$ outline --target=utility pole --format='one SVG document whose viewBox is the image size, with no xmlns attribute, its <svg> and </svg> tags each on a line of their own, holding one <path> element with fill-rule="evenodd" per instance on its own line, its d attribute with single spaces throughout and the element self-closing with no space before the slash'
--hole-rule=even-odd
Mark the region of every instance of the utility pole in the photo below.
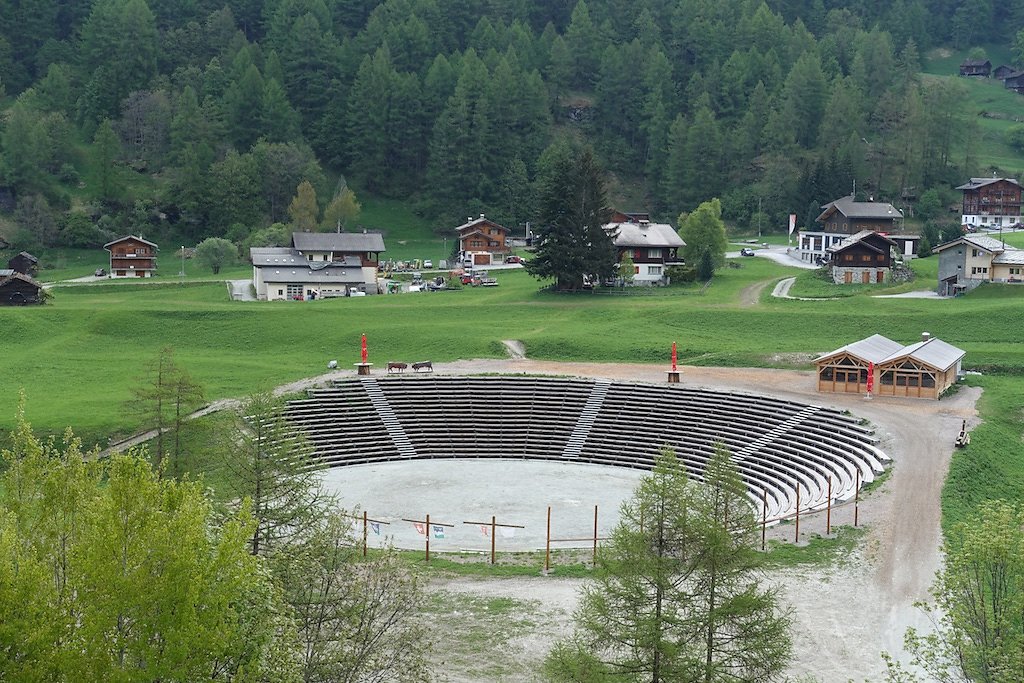
<svg viewBox="0 0 1024 683">
<path fill-rule="evenodd" d="M 762 213 L 761 209 L 762 203 L 762 199 L 760 196 L 758 199 L 758 211 L 757 218 L 758 238 L 761 238 L 762 234 L 761 231 L 761 219 Z"/>
</svg>

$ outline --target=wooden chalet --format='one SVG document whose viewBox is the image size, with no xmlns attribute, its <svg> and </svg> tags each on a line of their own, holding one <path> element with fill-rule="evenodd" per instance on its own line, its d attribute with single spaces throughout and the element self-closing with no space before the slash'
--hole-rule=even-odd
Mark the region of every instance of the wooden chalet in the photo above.
<svg viewBox="0 0 1024 683">
<path fill-rule="evenodd" d="M 892 266 L 892 252 L 897 246 L 896 242 L 874 231 L 864 230 L 849 237 L 841 242 L 826 249 L 827 261 L 834 282 L 838 284 L 849 284 L 853 283 L 864 284 L 885 282 Z"/>
<path fill-rule="evenodd" d="M 1018 180 L 1011 178 L 971 178 L 969 182 L 957 187 L 963 193 L 962 204 L 962 225 L 979 227 L 986 226 L 1011 226 L 1021 221 L 1022 188 Z"/>
<path fill-rule="evenodd" d="M 0 305 L 21 305 L 42 303 L 41 292 L 42 286 L 30 276 L 10 269 L 2 269 L 0 273 Z"/>
<path fill-rule="evenodd" d="M 16 272 L 35 277 L 38 275 L 38 258 L 27 252 L 23 251 L 8 260 L 8 268 Z"/>
<path fill-rule="evenodd" d="M 136 277 L 152 277 L 157 271 L 156 256 L 159 247 L 154 243 L 134 235 L 129 235 L 104 244 L 104 248 L 110 253 L 109 268 L 109 276 L 113 278 Z"/>
<path fill-rule="evenodd" d="M 480 214 L 478 218 L 467 217 L 467 222 L 455 228 L 459 241 L 460 262 L 466 267 L 477 266 L 486 266 L 497 263 L 503 263 L 512 250 L 508 242 L 509 234 L 509 229 L 487 218 L 484 214 Z"/>
<path fill-rule="evenodd" d="M 959 75 L 967 77 L 989 78 L 992 68 L 991 62 L 986 59 L 965 59 L 961 64 L 959 68 Z"/>
<path fill-rule="evenodd" d="M 819 392 L 867 394 L 868 374 L 872 373 L 873 394 L 887 396 L 936 399 L 950 386 L 956 382 L 961 370 L 961 362 L 965 352 L 925 333 L 920 342 L 906 346 L 877 334 L 842 347 L 815 360 Z"/>
</svg>

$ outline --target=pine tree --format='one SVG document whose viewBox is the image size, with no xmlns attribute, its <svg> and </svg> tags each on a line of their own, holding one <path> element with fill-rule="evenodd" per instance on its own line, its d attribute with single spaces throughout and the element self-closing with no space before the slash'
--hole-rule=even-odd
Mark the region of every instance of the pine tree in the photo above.
<svg viewBox="0 0 1024 683">
<path fill-rule="evenodd" d="M 611 240 L 602 227 L 607 222 L 609 210 L 606 205 L 604 173 L 589 149 L 577 151 L 563 140 L 550 145 L 538 163 L 538 194 L 537 246 L 535 256 L 527 265 L 528 272 L 539 278 L 553 278 L 557 290 L 578 290 L 583 288 L 585 279 L 602 281 L 613 276 L 615 271 L 615 251 Z"/>
<path fill-rule="evenodd" d="M 656 459 L 654 471 L 642 481 L 633 497 L 622 506 L 620 522 L 599 556 L 593 582 L 583 590 L 577 615 L 575 636 L 556 645 L 544 665 L 552 681 L 613 680 L 618 678 L 664 683 L 683 681 L 714 683 L 775 680 L 788 664 L 791 651 L 787 616 L 779 607 L 776 592 L 761 588 L 760 556 L 754 548 L 756 525 L 742 481 L 723 448 L 718 448 L 705 469 L 702 486 L 692 485 L 674 453 L 668 450 Z"/>
</svg>

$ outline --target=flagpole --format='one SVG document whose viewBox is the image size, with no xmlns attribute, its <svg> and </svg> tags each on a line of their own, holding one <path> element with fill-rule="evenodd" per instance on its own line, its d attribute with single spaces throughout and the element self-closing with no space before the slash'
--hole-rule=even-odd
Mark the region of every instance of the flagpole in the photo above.
<svg viewBox="0 0 1024 683">
<path fill-rule="evenodd" d="M 594 530 L 593 545 L 592 564 L 596 569 L 596 561 L 598 537 L 598 505 L 594 505 Z"/>
<path fill-rule="evenodd" d="M 425 517 L 425 527 L 426 549 L 426 554 L 425 561 L 429 564 L 430 554 L 430 537 L 432 529 L 430 523 L 430 516 L 428 512 Z"/>
<path fill-rule="evenodd" d="M 364 510 L 363 515 L 363 557 L 365 558 L 367 555 L 368 533 L 368 514 L 366 510 Z"/>
<path fill-rule="evenodd" d="M 495 564 L 495 551 L 496 523 L 496 517 L 492 514 L 491 527 L 491 565 Z"/>
</svg>

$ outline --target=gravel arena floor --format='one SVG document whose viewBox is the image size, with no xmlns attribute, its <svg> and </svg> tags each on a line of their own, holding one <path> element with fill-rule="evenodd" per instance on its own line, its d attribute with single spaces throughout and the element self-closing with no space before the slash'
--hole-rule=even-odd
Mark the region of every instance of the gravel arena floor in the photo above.
<svg viewBox="0 0 1024 683">
<path fill-rule="evenodd" d="M 929 629 L 927 617 L 913 603 L 929 599 L 928 588 L 940 563 L 940 492 L 962 419 L 970 429 L 978 422 L 975 405 L 981 390 L 965 387 L 950 398 L 934 401 L 820 394 L 814 390 L 814 373 L 763 369 L 683 367 L 683 382 L 692 386 L 757 393 L 846 409 L 874 424 L 881 449 L 894 460 L 888 481 L 860 501 L 859 520 L 869 531 L 847 561 L 822 569 L 785 570 L 770 575 L 793 614 L 795 655 L 789 674 L 796 680 L 838 683 L 881 680 L 885 670 L 879 653 L 886 651 L 903 660 L 902 638 L 907 626 Z M 432 656 L 442 679 L 458 683 L 533 681 L 550 644 L 571 631 L 571 618 L 581 581 L 541 576 L 503 580 L 456 577 L 437 581 L 427 587 L 432 595 L 445 595 L 444 614 L 437 614 L 438 629 L 446 632 Z M 601 503 L 602 528 L 614 524 L 613 511 L 636 483 L 637 473 L 597 473 L 597 483 L 585 484 L 582 495 L 556 482 L 550 491 L 533 492 L 534 498 L 523 501 L 532 463 L 523 463 L 526 469 L 499 469 L 496 474 L 470 473 L 469 480 L 496 480 L 502 483 L 474 492 L 454 493 L 438 484 L 447 475 L 429 470 L 378 473 L 377 489 L 383 498 L 374 498 L 374 478 L 336 483 L 346 505 L 358 504 L 372 513 L 387 506 L 386 497 L 400 498 L 408 510 L 426 512 L 447 500 L 454 519 L 435 520 L 456 524 L 434 549 L 486 548 L 488 541 L 474 528 L 461 523 L 508 509 L 510 518 L 535 500 L 560 498 L 586 508 L 592 528 L 592 504 Z M 608 378 L 618 381 L 664 383 L 664 367 L 644 365 L 542 362 L 523 358 L 520 345 L 509 341 L 510 360 L 469 360 L 435 365 L 435 372 L 454 375 L 514 373 Z M 470 645 L 459 641 L 468 613 L 487 623 L 486 605 L 497 598 L 509 598 L 513 613 L 493 616 L 493 639 Z M 801 541 L 826 531 L 824 512 L 801 518 Z M 280 388 L 282 392 L 299 390 L 353 373 L 337 372 Z M 833 524 L 851 524 L 853 508 L 848 504 L 833 510 Z M 544 535 L 530 536 L 524 529 L 517 541 L 527 546 L 542 547 Z M 794 527 L 788 523 L 768 532 L 778 538 L 793 541 Z M 596 490 L 607 494 L 602 501 L 583 500 Z M 407 529 L 414 547 L 423 540 Z M 568 479 L 583 478 L 576 465 Z M 457 466 L 453 461 L 444 465 L 449 473 Z M 499 546 L 513 539 L 499 535 Z"/>
</svg>

